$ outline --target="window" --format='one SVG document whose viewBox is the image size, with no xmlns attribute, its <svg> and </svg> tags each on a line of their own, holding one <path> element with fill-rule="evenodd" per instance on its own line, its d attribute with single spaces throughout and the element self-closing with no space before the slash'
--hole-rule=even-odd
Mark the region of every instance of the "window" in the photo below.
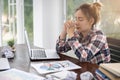
<svg viewBox="0 0 120 80">
<path fill-rule="evenodd" d="M 14 39 L 15 41 L 16 38 L 16 15 L 15 17 L 16 13 L 16 7 L 15 9 L 16 5 L 15 6 L 16 1 L 14 0 L 3 0 L 3 4 L 2 8 L 3 6 L 2 17 L 2 45 L 7 45 L 8 40 L 15 38 Z"/>
<path fill-rule="evenodd" d="M 66 0 L 66 4 L 67 8 L 66 6 L 67 10 L 67 17 L 65 18 L 69 19 L 72 15 L 73 17 L 74 13 L 75 9 L 81 5 L 82 4 L 87 2 L 90 3 L 94 1 L 92 0 Z"/>
<path fill-rule="evenodd" d="M 17 39 L 15 38 L 17 38 L 16 33 L 17 35 L 17 30 L 16 19 L 17 21 L 16 16 L 16 0 L 1 0 L 2 2 L 1 9 L 2 7 L 2 14 L 1 12 L 2 16 L 2 24 L 1 22 L 2 26 L 1 28 L 2 30 L 2 36 L 1 34 L 2 38 L 2 44 L 3 46 L 7 45 L 7 41 L 14 38 L 15 42 L 16 42 Z M 24 2 L 24 23 L 26 24 L 24 24 L 28 32 L 29 38 L 31 43 L 32 41 L 33 43 L 33 0 L 23 0 Z"/>
<path fill-rule="evenodd" d="M 120 39 L 120 34 L 119 36 L 120 32 L 120 29 L 119 31 L 120 27 L 120 4 L 119 6 L 120 0 L 115 0 L 117 1 L 111 0 L 99 0 L 102 2 L 103 6 L 102 13 L 101 18 L 102 16 L 101 25 L 100 26 L 102 30 L 106 33 L 107 36 L 112 38 L 119 39 Z"/>
<path fill-rule="evenodd" d="M 33 0 L 24 0 L 24 17 L 26 30 L 27 30 L 30 42 L 30 43 L 33 42 Z"/>
</svg>

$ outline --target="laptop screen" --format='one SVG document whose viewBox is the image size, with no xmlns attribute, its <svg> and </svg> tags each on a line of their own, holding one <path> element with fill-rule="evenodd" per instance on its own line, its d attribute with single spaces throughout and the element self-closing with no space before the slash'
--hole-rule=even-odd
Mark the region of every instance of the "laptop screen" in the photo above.
<svg viewBox="0 0 120 80">
<path fill-rule="evenodd" d="M 60 59 L 59 55 L 56 53 L 56 51 L 53 50 L 44 49 L 44 48 L 31 49 L 31 47 L 30 47 L 30 43 L 29 43 L 28 35 L 26 30 L 24 30 L 24 33 L 25 33 L 25 40 L 26 40 L 26 43 L 29 51 L 29 55 L 31 60 L 45 60 L 46 59 L 47 60 L 47 59 Z M 43 51 L 44 50 L 44 54 L 46 55 L 46 57 L 44 57 L 41 55 Z M 37 53 L 35 53 L 37 51 Z M 38 52 L 39 51 L 39 52 Z M 36 56 L 37 55 L 37 56 Z"/>
<path fill-rule="evenodd" d="M 27 32 L 24 28 L 25 38 L 25 40 L 30 54 L 30 45 Z"/>
</svg>

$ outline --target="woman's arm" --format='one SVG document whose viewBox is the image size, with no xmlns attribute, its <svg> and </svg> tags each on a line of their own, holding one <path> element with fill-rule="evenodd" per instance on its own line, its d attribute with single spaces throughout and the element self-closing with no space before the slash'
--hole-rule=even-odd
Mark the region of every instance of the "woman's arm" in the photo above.
<svg viewBox="0 0 120 80">
<path fill-rule="evenodd" d="M 68 43 L 75 52 L 76 56 L 82 61 L 90 61 L 90 59 L 94 56 L 101 50 L 102 50 L 103 47 L 104 49 L 104 50 L 101 55 L 100 53 L 99 56 L 95 56 L 101 59 L 98 60 L 102 59 L 105 60 L 103 58 L 107 57 L 102 55 L 106 55 L 104 54 L 109 55 L 110 53 L 108 50 L 108 45 L 107 44 L 106 37 L 103 35 L 96 35 L 94 36 L 93 36 L 89 43 L 90 44 L 84 45 L 83 45 L 80 43 L 79 42 L 77 39 L 73 39 L 75 40 L 71 39 L 73 38 L 69 39 Z"/>
<path fill-rule="evenodd" d="M 62 39 L 58 39 L 56 45 L 56 49 L 57 53 L 63 53 L 68 51 L 72 49 L 71 48 L 68 43 L 67 41 L 66 43 L 66 41 Z"/>
<path fill-rule="evenodd" d="M 71 48 L 66 40 L 67 37 L 71 37 L 74 36 L 74 32 L 75 26 L 74 28 L 74 23 L 71 22 L 73 21 L 68 20 L 70 21 L 66 21 L 64 24 L 63 30 L 62 31 L 60 35 L 58 41 L 57 39 L 56 47 L 56 51 L 59 53 L 64 52 L 68 52 L 66 51 L 71 50 Z"/>
</svg>

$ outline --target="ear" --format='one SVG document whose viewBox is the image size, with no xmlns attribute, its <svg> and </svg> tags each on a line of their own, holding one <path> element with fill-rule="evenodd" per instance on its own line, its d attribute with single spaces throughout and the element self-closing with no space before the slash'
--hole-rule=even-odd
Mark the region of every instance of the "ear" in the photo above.
<svg viewBox="0 0 120 80">
<path fill-rule="evenodd" d="M 94 21 L 94 18 L 90 18 L 89 23 L 90 21 L 90 25 L 93 25 Z"/>
</svg>

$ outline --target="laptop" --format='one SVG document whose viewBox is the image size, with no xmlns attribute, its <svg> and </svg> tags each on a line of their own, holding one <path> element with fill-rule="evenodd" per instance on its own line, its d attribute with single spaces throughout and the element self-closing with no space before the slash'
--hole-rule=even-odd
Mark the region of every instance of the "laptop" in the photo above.
<svg viewBox="0 0 120 80">
<path fill-rule="evenodd" d="M 60 59 L 60 56 L 57 54 L 56 50 L 49 49 L 39 48 L 31 48 L 30 45 L 27 32 L 28 31 L 24 30 L 26 43 L 28 48 L 29 54 L 31 60 L 43 60 L 56 59 Z"/>
</svg>

